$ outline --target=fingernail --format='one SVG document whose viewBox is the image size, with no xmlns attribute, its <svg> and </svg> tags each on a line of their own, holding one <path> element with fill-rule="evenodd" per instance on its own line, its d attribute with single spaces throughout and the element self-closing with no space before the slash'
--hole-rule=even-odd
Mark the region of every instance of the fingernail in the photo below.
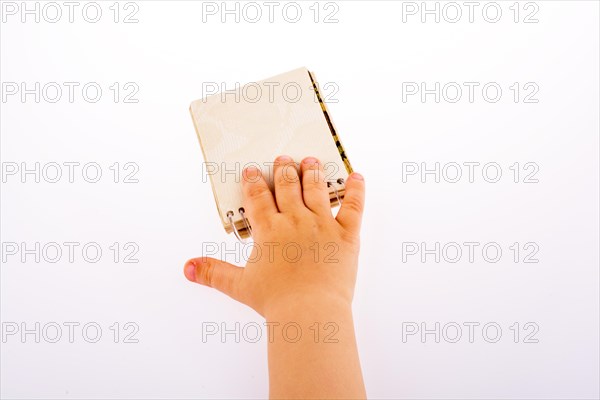
<svg viewBox="0 0 600 400">
<path fill-rule="evenodd" d="M 351 178 L 354 179 L 364 181 L 364 177 L 359 173 L 354 172 L 353 174 L 352 172 Z"/>
<path fill-rule="evenodd" d="M 302 161 L 305 165 L 310 166 L 318 163 L 318 160 L 316 158 L 312 157 L 307 157 Z"/>
<path fill-rule="evenodd" d="M 195 282 L 196 280 L 196 269 L 195 265 L 191 262 L 188 262 L 185 266 L 184 271 L 185 277 L 190 281 Z"/>
<path fill-rule="evenodd" d="M 292 160 L 292 158 L 286 155 L 282 155 L 278 157 L 277 157 L 276 161 L 279 162 L 284 163 L 291 162 Z"/>
</svg>

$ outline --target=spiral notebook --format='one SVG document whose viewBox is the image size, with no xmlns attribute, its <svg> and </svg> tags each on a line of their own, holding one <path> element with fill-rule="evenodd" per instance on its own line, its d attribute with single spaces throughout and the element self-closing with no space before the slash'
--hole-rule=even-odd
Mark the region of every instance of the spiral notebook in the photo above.
<svg viewBox="0 0 600 400">
<path fill-rule="evenodd" d="M 234 233 L 240 240 L 251 236 L 251 222 L 246 218 L 242 204 L 241 171 L 249 165 L 259 168 L 273 191 L 273 160 L 280 155 L 288 155 L 298 163 L 307 156 L 316 157 L 323 163 L 330 193 L 330 202 L 333 207 L 340 203 L 344 195 L 344 183 L 352 168 L 319 90 L 315 75 L 306 68 L 301 68 L 260 81 L 254 82 L 191 102 L 190 111 L 205 161 L 203 165 L 204 173 L 209 176 L 220 219 L 227 233 Z"/>
</svg>

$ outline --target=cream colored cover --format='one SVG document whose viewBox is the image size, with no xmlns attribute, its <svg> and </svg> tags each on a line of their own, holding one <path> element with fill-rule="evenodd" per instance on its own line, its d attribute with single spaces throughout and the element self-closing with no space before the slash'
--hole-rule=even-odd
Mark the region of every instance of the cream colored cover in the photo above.
<svg viewBox="0 0 600 400">
<path fill-rule="evenodd" d="M 273 189 L 272 162 L 278 155 L 289 155 L 298 163 L 307 156 L 315 156 L 325 165 L 327 180 L 334 184 L 340 196 L 344 194 L 343 185 L 336 182 L 341 178 L 345 181 L 352 169 L 338 138 L 325 105 L 315 88 L 314 76 L 305 68 L 300 68 L 265 80 L 247 84 L 234 90 L 212 95 L 191 103 L 190 110 L 205 159 L 205 169 L 209 174 L 220 217 L 227 232 L 233 231 L 226 214 L 233 211 L 236 226 L 241 231 L 244 226 L 239 210 L 242 206 L 241 173 L 244 167 L 252 165 L 258 167 Z M 334 192 L 331 191 L 332 205 L 337 203 Z"/>
</svg>

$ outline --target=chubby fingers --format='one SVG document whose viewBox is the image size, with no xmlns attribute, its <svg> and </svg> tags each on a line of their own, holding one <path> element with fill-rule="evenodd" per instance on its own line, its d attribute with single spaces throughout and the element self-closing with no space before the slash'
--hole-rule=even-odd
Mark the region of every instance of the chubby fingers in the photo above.
<svg viewBox="0 0 600 400">
<path fill-rule="evenodd" d="M 296 164 L 291 157 L 285 156 L 280 156 L 275 160 L 274 169 L 274 182 L 276 203 L 279 211 L 283 213 L 295 211 L 305 207 L 302 198 L 302 190 Z"/>
<path fill-rule="evenodd" d="M 278 210 L 272 193 L 266 181 L 257 167 L 249 167 L 244 170 L 242 174 L 242 180 L 243 202 L 244 210 L 248 217 L 250 223 L 253 227 L 260 226 L 261 222 L 266 220 L 269 216 L 278 212 Z"/>
<path fill-rule="evenodd" d="M 310 210 L 319 215 L 327 215 L 331 217 L 331 208 L 328 189 L 325 180 L 325 174 L 321 162 L 315 158 L 311 157 L 307 157 L 301 162 L 302 182 L 302 191 L 304 203 Z"/>
<path fill-rule="evenodd" d="M 345 186 L 345 194 L 340 209 L 337 214 L 336 219 L 342 226 L 348 230 L 358 233 L 361 223 L 364 208 L 365 198 L 365 184 L 363 176 L 357 173 L 353 173 L 349 176 Z"/>
</svg>

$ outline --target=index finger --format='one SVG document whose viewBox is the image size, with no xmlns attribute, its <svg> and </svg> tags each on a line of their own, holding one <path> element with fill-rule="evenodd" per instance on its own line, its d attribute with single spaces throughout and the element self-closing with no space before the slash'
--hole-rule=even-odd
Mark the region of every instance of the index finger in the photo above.
<svg viewBox="0 0 600 400">
<path fill-rule="evenodd" d="M 242 180 L 243 202 L 244 210 L 252 226 L 258 226 L 265 217 L 278 213 L 278 210 L 273 195 L 259 169 L 255 167 L 247 167 L 242 174 Z"/>
</svg>

